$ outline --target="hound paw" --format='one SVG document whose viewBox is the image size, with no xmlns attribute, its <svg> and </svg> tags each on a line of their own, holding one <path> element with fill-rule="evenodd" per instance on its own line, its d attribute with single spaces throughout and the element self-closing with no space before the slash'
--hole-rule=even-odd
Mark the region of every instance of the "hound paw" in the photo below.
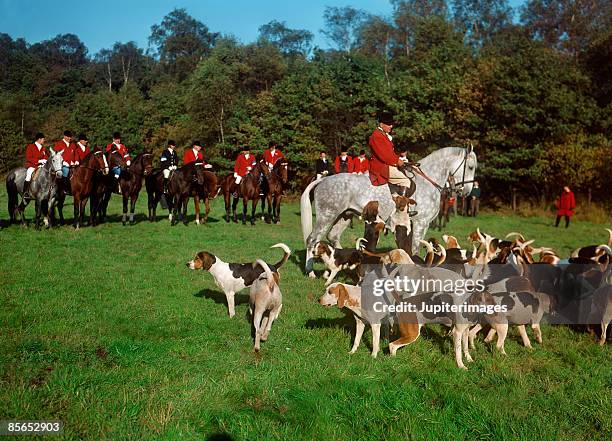
<svg viewBox="0 0 612 441">
<path fill-rule="evenodd" d="M 312 279 L 316 278 L 316 276 L 314 272 L 315 271 L 311 271 L 308 273 L 308 277 L 310 278 L 314 278 Z"/>
</svg>

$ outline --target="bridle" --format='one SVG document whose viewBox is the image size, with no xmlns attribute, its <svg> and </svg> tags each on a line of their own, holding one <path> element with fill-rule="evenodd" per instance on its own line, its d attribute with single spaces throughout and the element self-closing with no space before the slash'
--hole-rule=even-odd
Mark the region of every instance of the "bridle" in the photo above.
<svg viewBox="0 0 612 441">
<path fill-rule="evenodd" d="M 444 185 L 445 187 L 447 182 L 453 190 L 463 187 L 464 184 L 471 183 L 475 182 L 475 180 L 465 180 L 466 173 L 467 167 L 467 160 L 470 153 L 466 147 L 465 152 L 462 160 L 453 172 L 449 173 L 449 174 Z M 414 165 L 410 165 L 414 173 L 420 176 L 430 183 L 441 193 L 444 187 L 437 183 L 425 173 L 421 170 L 419 165 L 418 164 Z M 462 180 L 456 183 L 454 176 L 459 170 L 463 166 L 462 176 Z"/>
</svg>

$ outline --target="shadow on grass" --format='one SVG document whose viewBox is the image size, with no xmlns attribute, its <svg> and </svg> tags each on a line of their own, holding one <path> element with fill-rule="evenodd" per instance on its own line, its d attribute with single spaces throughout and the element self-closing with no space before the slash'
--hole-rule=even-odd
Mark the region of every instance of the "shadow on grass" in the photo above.
<svg viewBox="0 0 612 441">
<path fill-rule="evenodd" d="M 204 298 L 208 299 L 212 299 L 215 303 L 225 305 L 223 306 L 227 307 L 227 299 L 225 294 L 221 291 L 209 289 L 204 289 L 194 294 L 194 297 Z M 249 297 L 248 292 L 244 294 L 235 294 L 235 306 L 245 304 L 249 302 Z"/>
</svg>

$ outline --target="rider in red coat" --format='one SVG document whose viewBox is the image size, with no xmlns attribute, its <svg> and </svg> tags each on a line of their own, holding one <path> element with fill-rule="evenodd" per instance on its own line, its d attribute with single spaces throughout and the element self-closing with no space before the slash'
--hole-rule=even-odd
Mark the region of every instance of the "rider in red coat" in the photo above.
<svg viewBox="0 0 612 441">
<path fill-rule="evenodd" d="M 561 217 L 565 217 L 566 229 L 569 225 L 570 219 L 574 214 L 574 210 L 576 206 L 574 194 L 567 185 L 565 186 L 562 193 L 556 202 L 557 214 L 555 226 L 558 227 Z"/>
<path fill-rule="evenodd" d="M 359 156 L 353 159 L 353 172 L 359 174 L 369 174 L 369 161 L 366 155 L 365 150 L 361 150 Z"/>
<path fill-rule="evenodd" d="M 53 151 L 56 153 L 62 154 L 62 157 L 66 163 L 64 154 L 70 150 L 74 147 L 74 143 L 72 141 L 72 132 L 69 130 L 65 130 L 62 139 L 57 141 L 53 147 Z"/>
<path fill-rule="evenodd" d="M 281 151 L 277 149 L 276 143 L 270 140 L 268 149 L 264 151 L 263 155 L 263 159 L 267 166 L 272 169 L 277 161 L 285 158 Z"/>
<path fill-rule="evenodd" d="M 42 166 L 46 163 L 48 158 L 44 143 L 45 139 L 43 133 L 37 133 L 35 137 L 35 142 L 26 146 L 25 156 L 26 160 L 25 164 L 26 170 L 26 175 L 24 183 L 23 194 L 24 198 L 29 196 L 29 188 L 33 173 L 38 167 Z"/>
<path fill-rule="evenodd" d="M 336 174 L 341 173 L 354 173 L 354 162 L 352 157 L 348 155 L 348 149 L 344 148 L 341 151 L 341 155 L 336 157 L 334 164 L 334 169 Z"/>
<path fill-rule="evenodd" d="M 401 190 L 395 190 L 401 195 L 406 195 L 409 187 L 411 186 L 411 181 L 398 167 L 403 168 L 406 162 L 395 153 L 391 135 L 390 133 L 394 125 L 393 116 L 389 111 L 382 111 L 379 117 L 379 124 L 372 134 L 369 139 L 369 143 L 372 153 L 370 161 L 369 175 L 371 183 L 375 186 L 383 185 L 388 183 L 400 186 Z M 408 214 L 415 217 L 418 213 L 416 211 L 412 211 Z"/>
<path fill-rule="evenodd" d="M 187 165 L 193 163 L 204 163 L 204 156 L 202 152 L 202 147 L 200 141 L 194 141 L 192 144 L 192 148 L 185 150 L 183 157 L 183 165 Z"/>
<path fill-rule="evenodd" d="M 241 180 L 245 177 L 248 172 L 252 170 L 256 165 L 256 157 L 250 153 L 250 148 L 247 146 L 239 156 L 237 157 L 234 169 L 234 175 L 236 184 L 240 184 Z"/>
<path fill-rule="evenodd" d="M 115 132 L 113 135 L 113 142 L 107 145 L 106 150 L 107 153 L 112 151 L 114 148 L 120 154 L 126 162 L 128 168 L 131 164 L 131 159 L 130 155 L 126 146 L 121 143 L 121 136 L 119 132 Z M 115 166 L 112 170 L 114 174 L 116 179 L 118 179 L 121 173 L 121 167 Z"/>
</svg>

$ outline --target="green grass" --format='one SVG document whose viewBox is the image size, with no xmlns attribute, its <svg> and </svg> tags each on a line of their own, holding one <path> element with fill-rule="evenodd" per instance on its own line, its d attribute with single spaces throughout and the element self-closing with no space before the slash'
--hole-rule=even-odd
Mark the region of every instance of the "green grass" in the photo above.
<svg viewBox="0 0 612 441">
<path fill-rule="evenodd" d="M 371 334 L 368 329 L 358 353 L 349 355 L 355 321 L 343 310 L 321 308 L 315 301 L 323 291 L 323 281 L 307 279 L 301 272 L 303 255 L 297 203 L 282 205 L 282 225 L 228 225 L 221 219 L 223 202 L 215 199 L 209 225 L 169 226 L 166 218 L 154 224 L 141 219 L 134 227 L 123 227 L 116 217 L 112 223 L 78 231 L 65 227 L 40 232 L 14 225 L 0 231 L 0 264 L 2 313 L 0 317 L 0 419 L 59 419 L 65 422 L 65 439 L 201 439 L 216 433 L 227 433 L 235 440 L 260 439 L 346 440 L 417 439 L 609 439 L 612 429 L 612 359 L 609 347 L 600 348 L 593 337 L 562 327 L 544 326 L 544 344 L 530 351 L 521 346 L 514 330 L 506 344 L 506 358 L 480 342 L 467 372 L 456 368 L 449 339 L 442 328 L 432 327 L 414 344 L 400 350 L 394 359 L 385 350 L 376 360 L 370 357 Z M 283 310 L 260 354 L 253 354 L 250 324 L 246 319 L 248 290 L 237 296 L 237 317 L 228 319 L 224 297 L 207 273 L 189 271 L 184 265 L 198 250 L 208 250 L 228 261 L 277 260 L 281 252 L 267 248 L 282 240 L 296 252 L 282 271 Z M 574 221 L 569 230 L 553 228 L 551 218 L 519 218 L 485 214 L 476 219 L 453 218 L 446 231 L 461 239 L 477 225 L 490 234 L 500 235 L 519 230 L 540 245 L 555 246 L 564 256 L 577 246 L 605 241 L 604 226 Z M 359 222 L 345 237 L 347 244 L 363 230 Z M 5 194 L 1 195 L 0 218 L 7 219 Z M 147 200 L 143 196 L 136 211 L 144 214 Z M 115 196 L 109 212 L 117 214 L 120 210 Z M 391 237 L 384 237 L 382 246 L 392 246 Z"/>
</svg>

